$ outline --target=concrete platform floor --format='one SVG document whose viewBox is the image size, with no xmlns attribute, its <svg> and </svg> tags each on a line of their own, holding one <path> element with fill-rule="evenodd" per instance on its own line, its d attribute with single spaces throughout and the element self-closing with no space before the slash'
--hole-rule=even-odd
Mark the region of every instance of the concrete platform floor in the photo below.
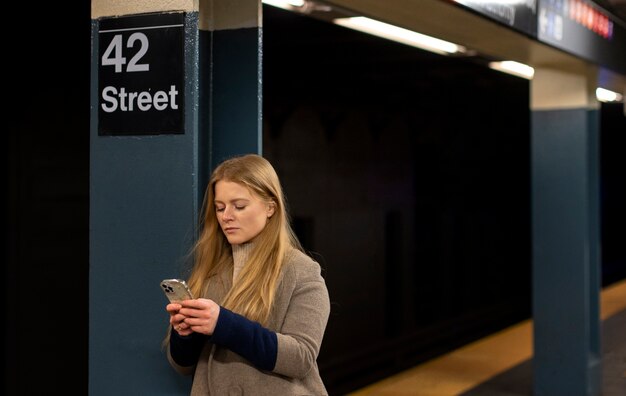
<svg viewBox="0 0 626 396">
<path fill-rule="evenodd" d="M 527 396 L 532 394 L 532 320 L 527 320 L 420 365 L 349 394 L 353 396 Z M 626 279 L 603 289 L 601 296 L 602 341 L 603 357 L 603 396 L 626 396 Z"/>
</svg>

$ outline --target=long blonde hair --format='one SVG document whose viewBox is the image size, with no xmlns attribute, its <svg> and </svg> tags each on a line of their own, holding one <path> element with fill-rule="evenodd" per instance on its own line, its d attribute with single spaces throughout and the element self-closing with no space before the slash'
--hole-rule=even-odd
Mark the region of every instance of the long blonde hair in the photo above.
<svg viewBox="0 0 626 396">
<path fill-rule="evenodd" d="M 189 286 L 196 297 L 204 295 L 209 279 L 232 261 L 232 249 L 218 223 L 214 203 L 216 183 L 221 180 L 239 183 L 244 186 L 266 203 L 274 203 L 275 211 L 260 234 L 255 237 L 253 248 L 238 278 L 222 303 L 224 307 L 245 316 L 249 319 L 265 324 L 271 310 L 280 273 L 285 261 L 285 256 L 292 248 L 303 250 L 290 225 L 290 221 L 285 205 L 285 200 L 278 176 L 269 161 L 258 155 L 249 154 L 229 159 L 220 164 L 213 172 L 206 191 L 200 218 L 200 234 L 193 249 L 194 265 L 188 280 Z"/>
</svg>

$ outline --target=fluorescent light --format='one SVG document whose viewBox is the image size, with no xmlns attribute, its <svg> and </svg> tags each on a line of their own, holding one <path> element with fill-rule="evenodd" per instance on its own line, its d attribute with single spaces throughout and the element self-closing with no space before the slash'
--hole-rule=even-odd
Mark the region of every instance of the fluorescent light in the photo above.
<svg viewBox="0 0 626 396">
<path fill-rule="evenodd" d="M 288 10 L 293 10 L 294 8 L 298 8 L 301 7 L 305 5 L 305 1 L 303 0 L 262 0 L 263 3 L 276 7 Z"/>
<path fill-rule="evenodd" d="M 335 24 L 402 43 L 440 54 L 447 54 L 461 52 L 465 52 L 465 48 L 456 44 L 428 36 L 409 30 L 375 20 L 365 17 L 351 17 L 349 18 L 340 18 L 332 20 Z"/>
<path fill-rule="evenodd" d="M 596 91 L 596 96 L 599 101 L 604 102 L 621 102 L 623 98 L 624 97 L 620 94 L 603 88 L 597 88 Z"/>
<path fill-rule="evenodd" d="M 503 61 L 499 62 L 490 62 L 489 67 L 495 70 L 513 75 L 527 79 L 532 79 L 534 75 L 534 69 L 527 65 L 518 62 L 512 61 Z"/>
</svg>

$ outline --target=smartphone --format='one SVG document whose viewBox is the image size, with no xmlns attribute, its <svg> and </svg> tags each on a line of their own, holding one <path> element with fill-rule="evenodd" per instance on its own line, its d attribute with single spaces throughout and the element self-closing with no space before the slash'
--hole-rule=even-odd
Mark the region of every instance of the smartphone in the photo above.
<svg viewBox="0 0 626 396">
<path fill-rule="evenodd" d="M 161 286 L 166 296 L 171 303 L 178 302 L 189 299 L 193 299 L 193 296 L 187 284 L 184 280 L 176 279 L 166 279 L 161 282 Z"/>
</svg>

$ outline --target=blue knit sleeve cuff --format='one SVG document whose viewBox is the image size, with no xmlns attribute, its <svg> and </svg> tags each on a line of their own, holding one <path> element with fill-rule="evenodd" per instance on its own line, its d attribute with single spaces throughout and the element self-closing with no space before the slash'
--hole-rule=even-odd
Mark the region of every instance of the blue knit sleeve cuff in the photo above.
<svg viewBox="0 0 626 396">
<path fill-rule="evenodd" d="M 188 336 L 181 336 L 172 328 L 170 336 L 170 354 L 173 360 L 180 366 L 187 367 L 195 365 L 199 357 L 205 342 L 208 340 L 208 337 L 202 334 L 194 333 Z"/>
<path fill-rule="evenodd" d="M 211 339 L 213 343 L 227 348 L 248 360 L 259 369 L 270 371 L 274 369 L 276 363 L 278 346 L 278 342 L 276 333 L 262 326 L 257 322 L 252 321 L 223 307 L 220 307 L 219 317 Z"/>
</svg>

